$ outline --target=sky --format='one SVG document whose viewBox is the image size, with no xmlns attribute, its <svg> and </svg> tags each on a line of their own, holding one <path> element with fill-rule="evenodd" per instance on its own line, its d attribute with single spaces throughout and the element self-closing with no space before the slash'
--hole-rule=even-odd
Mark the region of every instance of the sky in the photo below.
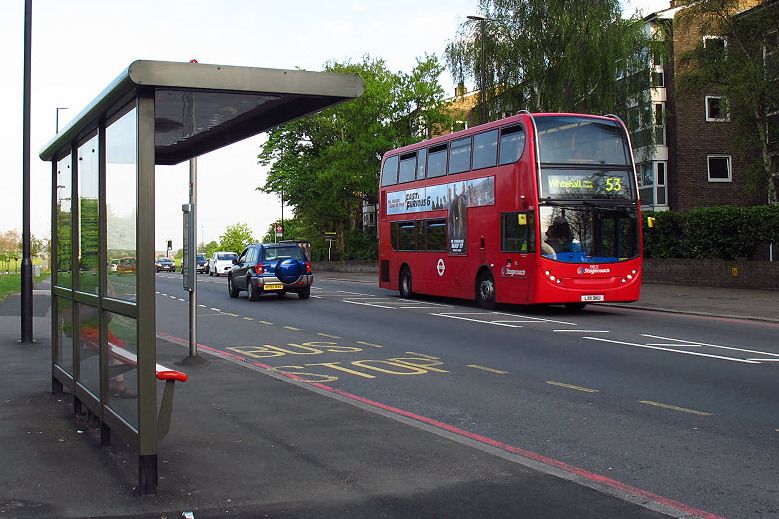
<svg viewBox="0 0 779 519">
<path fill-rule="evenodd" d="M 384 60 L 391 71 L 409 72 L 424 54 L 435 54 L 443 61 L 444 49 L 468 14 L 478 14 L 478 0 L 330 0 L 219 0 L 33 0 L 32 25 L 31 147 L 31 232 L 38 237 L 50 236 L 50 164 L 40 160 L 39 152 L 55 135 L 57 107 L 68 107 L 58 112 L 61 129 L 136 59 L 188 62 L 192 58 L 202 63 L 287 69 L 323 70 L 326 61 L 358 62 L 366 55 Z M 264 185 L 267 171 L 256 162 L 264 136 L 259 135 L 199 157 L 198 162 L 198 242 L 218 241 L 228 225 L 247 223 L 258 240 L 266 233 L 268 226 L 282 215 L 279 197 L 244 187 Z M 0 46 L 6 77 L 0 84 L 0 111 L 7 121 L 0 129 L 0 163 L 7 165 L 0 193 L 0 232 L 22 228 L 22 121 L 24 0 L 0 1 Z M 166 241 L 172 239 L 174 250 L 181 247 L 181 205 L 188 202 L 188 164 L 156 168 L 156 250 L 164 250 Z M 670 6 L 668 0 L 626 0 L 623 9 L 628 15 L 639 9 L 645 14 Z M 446 91 L 453 93 L 453 80 L 447 71 L 439 78 Z M 292 211 L 287 207 L 283 215 L 288 218 Z"/>
</svg>

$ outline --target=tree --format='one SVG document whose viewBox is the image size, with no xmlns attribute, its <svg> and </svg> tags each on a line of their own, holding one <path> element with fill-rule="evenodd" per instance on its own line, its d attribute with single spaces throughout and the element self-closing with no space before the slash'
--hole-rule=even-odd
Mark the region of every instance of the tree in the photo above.
<svg viewBox="0 0 779 519">
<path fill-rule="evenodd" d="M 205 254 L 207 258 L 211 256 L 214 252 L 219 251 L 219 245 L 216 241 L 212 241 L 204 245 L 201 245 L 199 252 L 201 252 Z"/>
<path fill-rule="evenodd" d="M 677 79 L 680 94 L 685 95 L 710 91 L 715 86 L 725 95 L 728 105 L 727 109 L 733 130 L 731 144 L 733 152 L 748 161 L 746 172 L 749 183 L 748 188 L 752 194 L 765 193 L 769 204 L 779 204 L 779 166 L 769 151 L 769 113 L 779 111 L 779 65 L 776 61 L 778 43 L 775 29 L 779 24 L 779 3 L 767 2 L 758 8 L 742 14 L 744 2 L 739 0 L 687 0 L 685 9 L 679 14 L 680 24 L 689 29 L 694 24 L 703 34 L 722 35 L 726 40 L 726 45 L 705 45 L 703 40 L 692 50 L 682 54 Z M 767 37 L 773 38 L 773 63 L 764 51 Z"/>
<path fill-rule="evenodd" d="M 640 18 L 623 19 L 618 0 L 575 1 L 563 0 L 479 0 L 480 14 L 486 18 L 484 40 L 481 40 L 480 24 L 467 21 L 461 25 L 455 38 L 446 47 L 446 59 L 456 81 L 481 77 L 481 49 L 484 44 L 485 85 L 480 89 L 480 103 L 487 103 L 492 120 L 505 112 L 515 112 L 521 109 L 535 111 L 597 113 L 625 113 L 627 102 L 635 102 L 640 90 L 619 99 L 616 78 L 617 69 L 642 70 L 647 68 L 649 59 L 662 48 L 645 31 L 645 24 Z"/>
<path fill-rule="evenodd" d="M 220 250 L 231 251 L 239 253 L 247 246 L 255 241 L 250 228 L 247 224 L 242 223 L 238 223 L 227 227 L 224 234 L 220 236 L 220 242 L 219 246 Z"/>
<path fill-rule="evenodd" d="M 337 231 L 340 256 L 345 257 L 345 235 L 360 226 L 363 201 L 376 203 L 381 156 L 388 150 L 420 140 L 437 126 L 446 125 L 448 120 L 442 102 L 444 93 L 437 80 L 443 68 L 433 55 L 417 60 L 417 64 L 410 74 L 390 72 L 383 61 L 365 57 L 359 64 L 328 62 L 326 69 L 332 72 L 359 74 L 365 80 L 365 92 L 361 97 L 311 116 L 291 122 L 271 131 L 258 157 L 259 163 L 271 167 L 265 183 L 260 189 L 265 192 L 284 193 L 284 203 L 294 208 L 295 217 L 301 226 L 317 237 L 326 231 Z M 298 236 L 310 240 L 315 236 Z"/>
</svg>

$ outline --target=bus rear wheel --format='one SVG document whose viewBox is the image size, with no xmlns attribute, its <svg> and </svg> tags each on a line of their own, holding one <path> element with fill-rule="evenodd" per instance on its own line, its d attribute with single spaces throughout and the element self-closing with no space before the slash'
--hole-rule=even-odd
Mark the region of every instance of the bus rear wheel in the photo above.
<svg viewBox="0 0 779 519">
<path fill-rule="evenodd" d="M 493 309 L 495 305 L 495 285 L 493 277 L 490 273 L 485 271 L 478 276 L 476 286 L 476 302 L 479 307 L 486 309 Z"/>
<path fill-rule="evenodd" d="M 409 269 L 404 267 L 401 272 L 400 277 L 399 284 L 399 288 L 400 296 L 404 298 L 413 298 L 412 283 L 412 278 Z"/>
</svg>

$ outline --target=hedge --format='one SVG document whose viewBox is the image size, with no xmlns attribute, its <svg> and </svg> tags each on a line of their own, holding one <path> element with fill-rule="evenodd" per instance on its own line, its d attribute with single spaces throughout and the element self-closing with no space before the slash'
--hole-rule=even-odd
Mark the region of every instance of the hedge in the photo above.
<svg viewBox="0 0 779 519">
<path fill-rule="evenodd" d="M 652 258 L 679 258 L 694 259 L 711 258 L 731 260 L 743 258 L 749 259 L 753 258 L 759 246 L 772 242 L 779 243 L 779 205 L 742 207 L 726 206 L 701 208 L 679 212 L 644 212 L 643 236 L 644 240 L 644 256 Z M 648 228 L 647 217 L 655 218 L 654 228 Z"/>
</svg>

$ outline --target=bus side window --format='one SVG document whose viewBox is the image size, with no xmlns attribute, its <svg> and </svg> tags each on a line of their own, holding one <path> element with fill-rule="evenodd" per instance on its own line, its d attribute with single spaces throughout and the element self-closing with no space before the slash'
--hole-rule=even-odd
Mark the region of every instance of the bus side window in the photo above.
<svg viewBox="0 0 779 519">
<path fill-rule="evenodd" d="M 453 174 L 465 172 L 470 170 L 471 162 L 471 137 L 464 138 L 452 141 L 450 145 L 449 168 L 449 174 Z"/>
<path fill-rule="evenodd" d="M 399 222 L 398 237 L 398 250 L 411 251 L 416 250 L 416 240 L 417 236 L 416 229 L 416 222 L 412 221 L 407 221 L 405 222 Z"/>
<path fill-rule="evenodd" d="M 400 157 L 400 163 L 398 179 L 398 183 L 403 183 L 415 180 L 417 166 L 416 159 L 416 152 L 405 154 Z"/>
<path fill-rule="evenodd" d="M 391 222 L 390 227 L 390 235 L 391 245 L 393 250 L 398 250 L 399 246 L 399 222 Z"/>
<path fill-rule="evenodd" d="M 427 250 L 432 251 L 446 251 L 446 219 L 432 219 L 425 221 L 427 228 Z"/>
<path fill-rule="evenodd" d="M 498 137 L 498 130 L 492 130 L 490 131 L 481 133 L 474 136 L 473 165 L 473 170 L 488 167 L 492 167 L 496 166 Z"/>
<path fill-rule="evenodd" d="M 386 159 L 382 169 L 381 182 L 381 187 L 389 186 L 397 184 L 398 178 L 398 156 L 394 156 Z"/>
<path fill-rule="evenodd" d="M 535 251 L 535 228 L 533 212 L 513 212 L 501 214 L 501 250 L 507 252 L 514 252 L 529 253 Z"/>
<path fill-rule="evenodd" d="M 447 144 L 445 143 L 430 148 L 428 155 L 427 178 L 437 177 L 446 175 L 447 163 Z"/>
<path fill-rule="evenodd" d="M 525 144 L 525 135 L 521 125 L 516 125 L 501 129 L 500 144 L 500 159 L 499 164 L 502 165 L 512 163 L 517 161 L 521 155 Z"/>
<path fill-rule="evenodd" d="M 416 179 L 421 180 L 425 178 L 427 153 L 427 149 L 422 149 L 418 151 L 417 170 Z"/>
</svg>

